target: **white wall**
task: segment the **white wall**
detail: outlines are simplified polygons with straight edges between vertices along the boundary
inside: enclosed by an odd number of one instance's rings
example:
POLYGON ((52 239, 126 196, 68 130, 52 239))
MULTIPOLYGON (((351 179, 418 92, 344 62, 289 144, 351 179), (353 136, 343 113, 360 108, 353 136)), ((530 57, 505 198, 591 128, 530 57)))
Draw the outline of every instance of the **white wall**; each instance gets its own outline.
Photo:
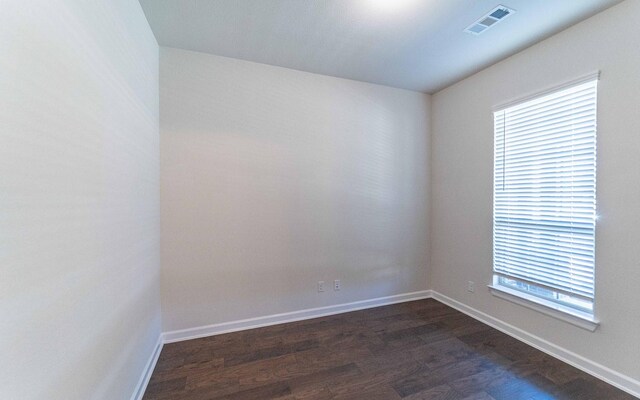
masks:
POLYGON ((0 2, 0 222, 0 398, 8 400, 49 399, 128 399, 131 395, 160 333, 159 284, 158 47, 136 0, 47 0, 4 0, 0 2))
POLYGON ((628 0, 463 81, 433 96, 431 265, 430 276, 431 287, 454 299, 634 379, 640 380, 640 244, 640 72, 640 1, 628 0), (592 333, 491 296, 482 285, 490 283, 492 263, 492 190, 493 148, 492 107, 596 71, 602 70, 599 90, 598 133, 598 215, 596 261, 596 316, 603 322, 598 331, 592 333), (479 283, 475 294, 466 292, 466 283, 470 280, 479 283))
POLYGON ((170 48, 161 48, 161 222, 163 327, 168 331, 421 290, 426 289, 427 247, 429 96, 424 94, 170 48), (327 291, 318 294, 315 283, 320 280, 327 281, 327 291), (332 291, 333 279, 342 279, 342 291, 332 291))

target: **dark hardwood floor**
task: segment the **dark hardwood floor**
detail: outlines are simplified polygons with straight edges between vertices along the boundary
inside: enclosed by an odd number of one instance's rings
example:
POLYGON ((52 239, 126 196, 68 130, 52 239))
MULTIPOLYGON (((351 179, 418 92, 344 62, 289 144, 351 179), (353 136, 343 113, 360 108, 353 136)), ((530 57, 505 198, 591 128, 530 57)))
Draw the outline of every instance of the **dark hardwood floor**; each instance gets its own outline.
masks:
POLYGON ((429 299, 223 335, 165 345, 146 392, 144 400, 270 399, 289 400, 329 399, 344 400, 427 400, 549 400, 553 399, 606 400, 635 399, 623 392, 434 300, 429 299))

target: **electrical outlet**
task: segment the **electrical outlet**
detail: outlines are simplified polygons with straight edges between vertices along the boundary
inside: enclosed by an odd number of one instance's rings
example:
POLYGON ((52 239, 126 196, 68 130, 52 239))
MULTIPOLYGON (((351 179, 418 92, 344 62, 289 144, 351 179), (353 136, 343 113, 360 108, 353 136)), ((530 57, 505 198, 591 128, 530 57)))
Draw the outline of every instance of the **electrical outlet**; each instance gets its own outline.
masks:
POLYGON ((325 290, 325 282, 323 281, 318 281, 318 292, 324 292, 325 290))
POLYGON ((340 280, 334 280, 334 290, 336 291, 340 291, 341 287, 341 283, 340 280))
POLYGON ((473 293, 475 292, 475 283, 472 281, 468 281, 467 290, 468 292, 473 293))

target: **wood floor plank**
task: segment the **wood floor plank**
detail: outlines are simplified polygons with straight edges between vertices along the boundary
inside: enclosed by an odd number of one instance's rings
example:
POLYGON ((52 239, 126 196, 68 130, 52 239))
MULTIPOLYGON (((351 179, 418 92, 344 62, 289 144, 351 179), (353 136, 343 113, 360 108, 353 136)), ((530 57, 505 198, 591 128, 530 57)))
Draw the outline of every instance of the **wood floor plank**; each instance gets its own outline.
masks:
POLYGON ((281 344, 274 346, 234 355, 230 355, 224 358, 224 366, 227 367, 246 363, 280 356, 319 347, 319 341, 315 339, 309 339, 298 342, 294 342, 289 344, 281 344))
POLYGON ((168 344, 164 347, 145 393, 144 400, 472 400, 633 400, 631 396, 517 340, 432 299, 427 299, 343 314, 168 344))
POLYGON ((533 374, 526 379, 521 379, 515 376, 507 382, 495 386, 487 391, 495 400, 529 399, 536 400, 557 400, 563 397, 557 397, 554 393, 557 388, 554 384, 545 378, 537 374, 533 374))
POLYGON ((406 400, 462 400, 463 396, 458 392, 450 386, 445 384, 421 391, 417 393, 407 396, 402 399, 406 400))
POLYGON ((455 380, 473 375, 486 370, 490 369, 492 365, 490 361, 482 357, 474 357, 474 358, 452 363, 441 367, 416 374, 395 382, 393 386, 399 394, 403 397, 425 390, 439 386, 455 380))

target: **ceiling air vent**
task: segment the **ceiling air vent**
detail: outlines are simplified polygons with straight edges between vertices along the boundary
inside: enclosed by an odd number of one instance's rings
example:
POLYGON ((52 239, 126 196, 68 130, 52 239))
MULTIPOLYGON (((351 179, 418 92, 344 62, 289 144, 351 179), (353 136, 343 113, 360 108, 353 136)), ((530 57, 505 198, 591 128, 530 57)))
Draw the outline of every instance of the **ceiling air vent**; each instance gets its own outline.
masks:
POLYGON ((509 8, 504 6, 500 5, 487 14, 476 21, 464 30, 465 32, 473 34, 478 35, 484 32, 495 25, 499 22, 511 15, 515 13, 515 10, 509 8))

